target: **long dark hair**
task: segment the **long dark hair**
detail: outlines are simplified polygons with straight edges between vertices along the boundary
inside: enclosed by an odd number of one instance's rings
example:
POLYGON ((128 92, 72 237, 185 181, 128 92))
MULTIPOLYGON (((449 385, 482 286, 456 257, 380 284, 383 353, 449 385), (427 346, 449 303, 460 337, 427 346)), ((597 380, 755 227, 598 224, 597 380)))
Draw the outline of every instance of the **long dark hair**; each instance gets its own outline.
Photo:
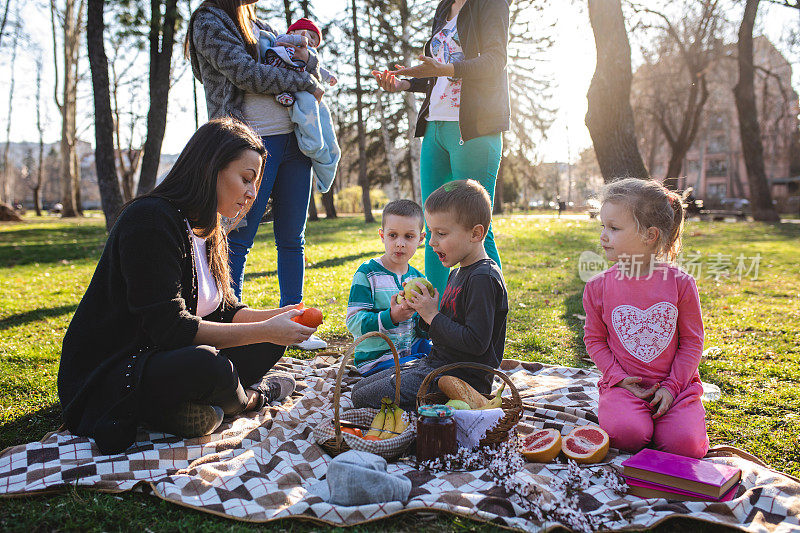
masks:
MULTIPOLYGON (((260 138, 246 124, 228 117, 213 119, 200 127, 191 138, 162 182, 146 196, 165 198, 182 212, 198 235, 207 239, 210 245, 209 266, 226 302, 231 306, 237 302, 231 286, 227 241, 217 209, 217 181, 219 173, 249 149, 260 154, 262 164, 259 168, 256 184, 256 192, 260 186, 263 166, 267 153, 260 138)), ((229 225, 232 229, 246 213, 250 206, 246 206, 229 225)))
POLYGON ((184 45, 184 56, 189 59, 192 34, 192 25, 194 14, 202 7, 212 6, 222 9, 232 20, 235 24, 243 40, 245 48, 249 55, 258 61, 258 41, 252 30, 252 23, 256 18, 254 3, 243 4, 241 0, 206 0, 195 10, 190 19, 189 30, 186 34, 184 45))

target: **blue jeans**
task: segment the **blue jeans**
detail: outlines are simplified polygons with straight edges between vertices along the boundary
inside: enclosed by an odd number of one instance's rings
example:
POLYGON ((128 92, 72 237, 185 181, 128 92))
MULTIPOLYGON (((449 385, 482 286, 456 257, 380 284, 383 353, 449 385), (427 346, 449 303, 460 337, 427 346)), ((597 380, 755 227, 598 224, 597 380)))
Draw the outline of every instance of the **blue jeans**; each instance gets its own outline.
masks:
POLYGON ((246 258, 253 245, 259 224, 265 212, 270 195, 273 200, 272 206, 274 239, 277 250, 277 271, 280 290, 280 306, 302 302, 304 273, 304 232, 311 190, 311 160, 300 151, 295 133, 262 137, 268 153, 258 194, 251 208, 238 227, 228 234, 229 255, 232 287, 237 298, 241 301, 246 258))
MULTIPOLYGON (((411 345, 411 354, 400 358, 399 362, 401 366, 406 363, 413 360, 420 359, 429 355, 432 347, 431 341, 427 339, 419 339, 411 345)), ((380 371, 390 368, 394 368, 394 360, 390 359, 377 364, 368 371, 362 374, 364 377, 372 375, 380 371)))
MULTIPOLYGON (((461 143, 459 125, 457 121, 429 121, 422 143, 420 161, 420 172, 421 194, 423 203, 434 190, 451 181, 471 178, 479 182, 487 191, 491 202, 493 203, 495 183, 502 155, 502 135, 498 133, 483 136, 461 143)), ((426 225, 425 268, 425 275, 442 296, 449 276, 449 269, 443 266, 437 255, 429 245, 431 233, 426 225)), ((490 225, 484 243, 486 254, 502 268, 498 250, 495 243, 492 225, 490 225)))

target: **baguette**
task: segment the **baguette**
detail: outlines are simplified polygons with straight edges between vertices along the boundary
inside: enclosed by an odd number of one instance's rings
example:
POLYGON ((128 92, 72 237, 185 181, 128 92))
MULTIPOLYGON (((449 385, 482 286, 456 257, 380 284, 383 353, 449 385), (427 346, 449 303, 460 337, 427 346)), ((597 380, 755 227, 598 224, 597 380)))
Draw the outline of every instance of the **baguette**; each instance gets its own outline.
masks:
POLYGON ((470 409, 479 409, 483 407, 488 403, 487 399, 467 383, 461 379, 451 376, 443 376, 438 381, 438 386, 440 390, 452 400, 460 400, 466 402, 470 407, 470 409))

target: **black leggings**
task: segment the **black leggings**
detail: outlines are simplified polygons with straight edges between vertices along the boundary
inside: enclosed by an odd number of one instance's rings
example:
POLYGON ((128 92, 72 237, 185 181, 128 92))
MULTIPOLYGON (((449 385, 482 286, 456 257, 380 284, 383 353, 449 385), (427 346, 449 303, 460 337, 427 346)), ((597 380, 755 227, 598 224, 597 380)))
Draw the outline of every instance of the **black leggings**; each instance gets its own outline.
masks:
POLYGON ((243 412, 248 401, 244 388, 259 382, 264 374, 284 355, 286 347, 267 342, 220 350, 210 346, 201 345, 154 353, 147 360, 138 390, 139 412, 143 421, 150 422, 158 419, 158 413, 187 401, 221 407, 227 416, 243 412))

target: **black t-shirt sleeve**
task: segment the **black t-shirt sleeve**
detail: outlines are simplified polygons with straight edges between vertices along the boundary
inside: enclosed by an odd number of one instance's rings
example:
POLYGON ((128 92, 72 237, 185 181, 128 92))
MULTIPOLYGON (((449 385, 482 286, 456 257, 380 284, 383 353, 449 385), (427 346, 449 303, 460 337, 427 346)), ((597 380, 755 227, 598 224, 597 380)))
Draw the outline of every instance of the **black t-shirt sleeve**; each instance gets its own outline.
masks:
POLYGON ((444 352, 459 352, 463 355, 474 357, 468 361, 482 362, 491 342, 498 300, 503 292, 497 281, 488 275, 473 275, 469 281, 469 289, 464 295, 464 307, 466 314, 463 325, 455 321, 441 312, 434 317, 429 327, 429 337, 435 345, 442 348, 444 352))

